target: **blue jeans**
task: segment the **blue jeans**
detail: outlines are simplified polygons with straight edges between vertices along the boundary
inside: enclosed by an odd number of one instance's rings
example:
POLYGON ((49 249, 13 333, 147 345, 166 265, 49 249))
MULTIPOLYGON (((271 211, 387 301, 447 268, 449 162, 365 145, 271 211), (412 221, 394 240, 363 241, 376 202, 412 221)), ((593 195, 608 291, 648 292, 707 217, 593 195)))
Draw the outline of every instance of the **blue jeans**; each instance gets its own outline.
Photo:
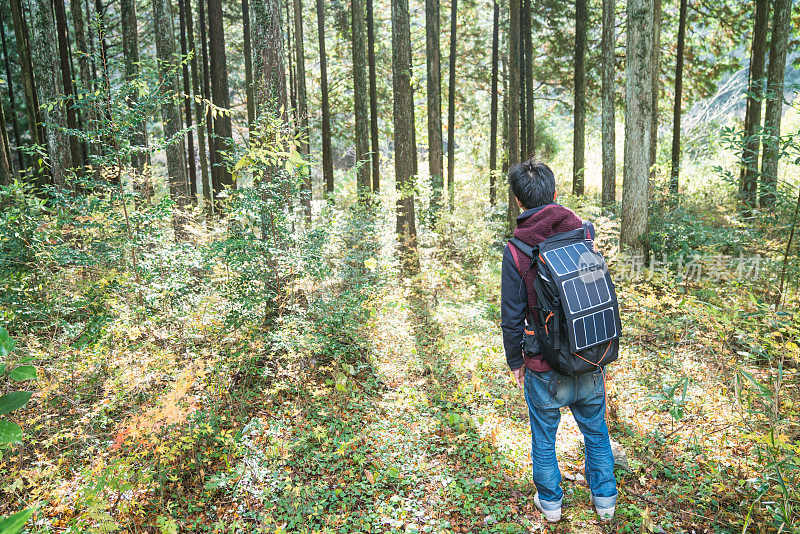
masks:
POLYGON ((560 418, 560 408, 568 405, 584 437, 586 462, 585 466, 586 478, 592 493, 594 504, 600 508, 609 508, 615 505, 617 496, 616 483, 613 471, 614 460, 605 418, 605 396, 603 376, 601 372, 584 374, 577 377, 563 375, 555 371, 535 372, 526 368, 524 394, 529 410, 532 438, 531 454, 534 480, 542 507, 548 510, 558 510, 561 506, 563 492, 560 487, 561 475, 555 454, 555 440, 560 418))

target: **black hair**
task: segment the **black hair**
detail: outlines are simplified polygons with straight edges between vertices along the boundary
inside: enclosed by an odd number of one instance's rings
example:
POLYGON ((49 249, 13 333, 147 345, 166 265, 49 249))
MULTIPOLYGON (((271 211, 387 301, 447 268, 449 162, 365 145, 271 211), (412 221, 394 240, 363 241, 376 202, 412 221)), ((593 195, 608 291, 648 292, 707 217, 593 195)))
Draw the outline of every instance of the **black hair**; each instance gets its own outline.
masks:
POLYGON ((525 162, 516 164, 511 167, 508 174, 508 181, 513 193, 525 209, 529 209, 552 203, 555 197, 556 187, 554 173, 547 165, 533 158, 525 162))

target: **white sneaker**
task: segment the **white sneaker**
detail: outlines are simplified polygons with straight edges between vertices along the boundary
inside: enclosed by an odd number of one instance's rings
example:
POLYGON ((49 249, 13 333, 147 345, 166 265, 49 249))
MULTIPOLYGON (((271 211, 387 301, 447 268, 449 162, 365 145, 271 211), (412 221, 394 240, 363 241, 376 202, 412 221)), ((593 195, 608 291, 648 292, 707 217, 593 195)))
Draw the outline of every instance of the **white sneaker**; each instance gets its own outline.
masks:
POLYGON ((605 522, 611 521, 613 519, 615 512, 615 506, 608 508, 602 508, 595 506, 597 512, 601 520, 605 522))
POLYGON ((534 496, 534 502, 537 508, 542 512, 545 517, 547 521, 552 523, 557 522, 561 519, 562 511, 560 507, 556 510, 547 510, 543 509, 540 501, 538 491, 534 496))

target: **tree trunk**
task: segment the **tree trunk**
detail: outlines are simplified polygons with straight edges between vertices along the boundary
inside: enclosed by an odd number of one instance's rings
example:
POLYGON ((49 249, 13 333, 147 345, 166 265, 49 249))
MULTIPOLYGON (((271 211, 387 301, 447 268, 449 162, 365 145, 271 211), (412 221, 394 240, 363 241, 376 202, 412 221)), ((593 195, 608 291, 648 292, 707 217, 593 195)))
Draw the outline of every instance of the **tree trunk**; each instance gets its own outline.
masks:
POLYGON ((286 71, 284 63, 284 58, 281 5, 279 0, 255 0, 251 1, 253 41, 255 47, 254 64, 255 86, 256 118, 263 118, 270 114, 276 114, 286 107, 287 103, 286 71))
MULTIPOLYGON (((105 24, 105 9, 101 0, 94 0, 95 8, 97 19, 96 27, 97 26, 99 50, 99 57, 101 62, 100 69, 100 76, 99 80, 101 84, 100 91, 107 95, 111 93, 110 69, 105 24)), ((109 138, 107 133, 103 133, 99 141, 96 146, 97 154, 102 155, 107 155, 110 149, 115 143, 114 139, 109 138)), ((102 116, 101 132, 109 132, 107 127, 112 121, 110 106, 103 106, 102 111, 98 114, 102 116)), ((120 175, 115 173, 110 180, 112 184, 119 185, 117 181, 120 175)), ((98 165, 95 169, 95 178, 99 181, 101 168, 98 165)))
POLYGON ((448 159, 447 178, 447 185, 450 211, 454 210, 454 149, 455 141, 454 137, 455 131, 455 99, 456 77, 457 35, 457 0, 451 0, 450 27, 449 68, 448 101, 448 130, 447 155, 448 159))
MULTIPOLYGON (((209 201, 210 189, 209 173, 207 161, 206 142, 206 128, 203 118, 203 104, 197 100, 205 95, 201 89, 199 76, 195 40, 195 34, 191 0, 186 0, 186 28, 188 40, 188 52, 191 56, 190 64, 191 72, 192 88, 194 96, 194 115, 197 126, 197 133, 201 174, 201 193, 205 203, 209 201)), ((197 193, 195 189, 195 198, 197 193)))
POLYGON ((490 206, 494 207, 496 204, 496 180, 497 158, 497 138, 498 92, 498 73, 499 51, 499 5, 497 0, 494 0, 493 12, 492 65, 491 92, 490 133, 490 171, 489 182, 490 180, 489 194, 490 206))
POLYGON ((294 122, 295 126, 300 123, 297 119, 297 106, 296 97, 295 74, 292 53, 292 28, 291 17, 289 9, 289 0, 285 0, 286 30, 286 36, 285 47, 287 64, 288 80, 288 87, 292 113, 294 116, 294 122))
MULTIPOLYGON (((138 20, 136 12, 136 0, 121 0, 120 5, 123 51, 123 57, 125 68, 125 76, 128 81, 135 81, 139 76, 139 64, 140 60, 138 44, 138 20)), ((131 158, 131 166, 135 170, 134 181, 134 188, 142 197, 149 194, 141 176, 146 165, 149 166, 149 154, 147 150, 146 120, 142 120, 141 124, 134 130, 131 141, 134 146, 139 147, 139 151, 132 153, 131 158)), ((135 105, 138 98, 137 91, 131 91, 127 98, 131 104, 135 105)))
MULTIPOLYGON (((294 16, 294 30, 296 61, 297 71, 296 75, 297 95, 297 111, 299 123, 300 135, 299 152, 307 157, 310 153, 310 134, 308 121, 304 42, 304 35, 302 21, 302 0, 293 0, 294 16)), ((302 202, 307 218, 311 218, 311 211, 312 189, 310 169, 304 165, 302 170, 303 176, 303 189, 302 202)))
POLYGON ((685 50, 685 42, 687 11, 687 0, 681 0, 680 9, 677 54, 676 60, 673 119, 673 130, 671 156, 670 193, 673 203, 677 204, 678 198, 681 146, 680 136, 681 132, 682 100, 684 54, 685 50))
MULTIPOLYGON (((194 135, 192 129, 192 101, 191 84, 188 61, 183 60, 182 69, 182 77, 184 98, 184 108, 185 122, 187 129, 187 158, 190 198, 193 203, 197 200, 197 179, 194 140, 194 135)), ((186 11, 191 10, 190 0, 178 0, 179 8, 179 19, 181 58, 186 58, 188 53, 187 42, 186 17, 186 11)))
MULTIPOLYGON (((70 11, 73 23, 75 48, 75 56, 77 57, 78 71, 78 80, 84 91, 88 91, 92 89, 91 63, 86 41, 86 37, 84 15, 84 3, 79 0, 70 0, 70 11)), ((92 113, 88 110, 78 110, 80 121, 85 129, 91 130, 93 124, 95 119, 92 113)), ((96 147, 91 147, 84 143, 82 147, 82 158, 85 164, 89 164, 89 153, 96 153, 96 147)))
POLYGON ((366 194, 371 190, 369 153, 370 149, 368 97, 368 73, 366 43, 366 24, 364 0, 351 0, 353 86, 355 125, 357 192, 361 202, 366 201, 366 194))
MULTIPOLYGON (((12 165, 12 159, 7 134, 7 126, 3 107, 0 103, 0 186, 8 186, 16 177, 12 165)), ((2 93, 0 90, 0 101, 2 100, 2 93)))
MULTIPOLYGON (((62 86, 64 91, 64 105, 66 113, 66 125, 71 130, 78 130, 78 124, 75 109, 75 92, 73 88, 73 79, 70 61, 70 44, 64 0, 53 0, 58 41, 58 48, 62 86)), ((68 136, 71 164, 77 168, 82 169, 83 165, 79 139, 75 136, 68 136)))
MULTIPOLYGON (((377 194, 380 190, 380 159, 379 142, 376 75, 375 50, 374 19, 374 15, 373 0, 367 0, 367 28, 368 42, 367 46, 368 56, 369 71, 370 121, 371 147, 372 179, 372 183, 373 193, 377 194)), ((440 143, 440 159, 441 157, 441 141, 440 143)))
POLYGON ((248 128, 252 129, 255 119, 255 109, 253 89, 252 53, 251 46, 250 11, 248 0, 242 0, 243 30, 245 73, 246 96, 247 116, 248 128))
MULTIPOLYGON (((228 79, 223 22, 223 16, 221 0, 207 0, 211 92, 213 105, 226 110, 230 108, 228 79)), ((213 121, 214 136, 212 140, 213 147, 212 154, 212 183, 214 198, 226 187, 234 187, 233 177, 229 171, 223 154, 227 149, 227 143, 233 134, 229 112, 216 114, 213 121)))
MULTIPOLYGON (((19 124, 17 116, 17 107, 11 73, 10 62, 5 34, 5 21, 0 16, 0 37, 2 40, 2 49, 4 60, 5 71, 9 94, 10 112, 11 118, 17 157, 17 165, 16 169, 23 169, 26 167, 24 158, 24 154, 20 148, 22 147, 19 124)), ((9 157, 11 161, 12 169, 14 168, 13 154, 9 152, 9 157)))
POLYGON ((67 127, 66 116, 63 105, 48 105, 60 99, 64 92, 60 69, 60 64, 55 41, 53 37, 56 33, 51 2, 47 0, 29 0, 27 4, 31 19, 31 50, 33 66, 36 73, 36 82, 42 122, 45 126, 45 136, 49 163, 53 186, 66 186, 66 175, 71 166, 70 142, 68 136, 62 129, 67 127))
POLYGON ((441 111, 441 54, 439 38, 440 32, 440 0, 426 0, 426 48, 427 70, 427 109, 429 160, 429 169, 432 191, 431 206, 434 212, 438 212, 442 207, 443 177, 442 118, 441 111))
MULTIPOLYGON (((205 2, 201 0, 199 2, 200 32, 203 76, 203 97, 206 102, 211 101, 210 74, 207 32, 207 19, 204 6, 205 2)), ((203 188, 203 197, 206 203, 206 213, 209 214, 213 213, 215 205, 213 183, 215 154, 213 137, 209 134, 208 139, 208 161, 211 166, 208 176, 204 177, 203 188)), ((209 132, 209 129, 213 130, 213 124, 211 111, 204 104, 203 107, 205 116, 203 122, 205 132, 209 132)))
POLYGON ((607 207, 615 202, 616 179, 615 146, 615 13, 616 7, 615 0, 603 0, 602 44, 602 145, 602 206, 607 207))
POLYGON ((520 40, 519 65, 520 79, 520 91, 519 95, 520 105, 520 160, 523 161, 527 160, 528 151, 527 134, 526 94, 528 73, 526 67, 526 62, 527 54, 524 37, 527 25, 527 14, 524 4, 524 0, 518 0, 520 11, 520 29, 521 33, 520 40))
MULTIPOLYGON (((520 83, 519 59, 520 55, 520 6, 518 0, 510 0, 510 25, 508 37, 509 50, 508 65, 509 76, 508 103, 508 163, 509 167, 520 161, 520 147, 519 143, 520 127, 519 105, 520 83)), ((513 229, 516 219, 519 214, 519 209, 509 185, 508 190, 508 206, 507 215, 509 227, 513 229)))
POLYGON ((770 4, 770 0, 756 0, 754 18, 755 20, 751 48, 747 100, 743 135, 744 139, 739 185, 739 193, 740 209, 753 209, 756 205, 756 192, 758 180, 758 158, 760 146, 760 130, 765 81, 764 73, 770 4))
POLYGON ((784 99, 784 81, 788 40, 791 23, 792 0, 775 0, 766 92, 766 107, 764 121, 764 131, 765 135, 762 156, 762 186, 760 192, 759 203, 761 207, 770 207, 775 204, 778 181, 778 164, 780 156, 780 135, 782 111, 784 99))
MULTIPOLYGON (((32 142, 39 145, 45 144, 39 113, 39 102, 33 75, 33 69, 27 30, 24 15, 21 7, 20 0, 10 0, 17 50, 17 54, 20 67, 27 116, 32 142)), ((45 172, 41 168, 39 172, 45 172)))
POLYGON ((414 143, 414 132, 413 99, 411 81, 412 72, 411 60, 410 23, 409 19, 408 0, 391 0, 393 85, 394 103, 393 110, 394 130, 395 168, 396 187, 398 192, 397 203, 397 231, 403 271, 407 274, 419 273, 419 260, 416 249, 416 233, 414 203, 414 167, 413 163, 416 159, 416 147, 414 143))
POLYGON ((626 109, 623 190, 620 243, 621 249, 636 254, 643 254, 645 250, 642 239, 646 231, 648 216, 648 187, 650 130, 652 117, 652 78, 651 54, 653 39, 653 0, 627 0, 628 30, 626 40, 626 109))
POLYGON ((575 59, 574 81, 575 91, 573 143, 573 195, 584 195, 584 177, 585 165, 584 161, 585 151, 585 107, 586 103, 585 86, 585 59, 587 31, 587 23, 588 13, 587 0, 576 0, 575 4, 576 8, 575 31, 576 31, 574 55, 575 59))
POLYGON ((534 104, 533 65, 532 24, 532 19, 533 13, 531 0, 524 0, 523 6, 525 23, 525 27, 523 31, 523 43, 525 62, 525 67, 524 71, 525 77, 523 85, 525 86, 525 125, 526 129, 525 136, 525 143, 526 151, 522 159, 528 159, 535 156, 535 121, 534 104))
POLYGON ((653 46, 651 52, 652 56, 651 63, 653 71, 651 82, 652 83, 651 98, 651 111, 652 115, 651 122, 649 156, 650 168, 648 190, 648 199, 652 196, 652 190, 656 175, 654 166, 656 162, 658 143, 658 131, 659 111, 658 106, 661 83, 661 72, 660 68, 661 60, 661 30, 662 8, 662 0, 654 0, 653 37, 653 46))
POLYGON ((334 187, 334 179, 331 146, 331 137, 330 114, 327 74, 327 59, 325 47, 325 4, 324 0, 316 0, 317 11, 320 64, 321 101, 322 109, 322 130, 321 134, 322 148, 322 163, 323 177, 325 184, 325 194, 332 194, 334 187))
POLYGON ((187 179, 182 137, 180 133, 182 129, 182 123, 179 105, 173 97, 179 93, 177 74, 177 64, 175 56, 175 37, 169 0, 152 0, 154 31, 160 84, 169 95, 161 104, 161 111, 164 133, 167 140, 166 155, 170 197, 176 205, 173 215, 173 225, 176 239, 183 239, 186 235, 184 224, 186 219, 183 210, 189 200, 189 185, 187 179))

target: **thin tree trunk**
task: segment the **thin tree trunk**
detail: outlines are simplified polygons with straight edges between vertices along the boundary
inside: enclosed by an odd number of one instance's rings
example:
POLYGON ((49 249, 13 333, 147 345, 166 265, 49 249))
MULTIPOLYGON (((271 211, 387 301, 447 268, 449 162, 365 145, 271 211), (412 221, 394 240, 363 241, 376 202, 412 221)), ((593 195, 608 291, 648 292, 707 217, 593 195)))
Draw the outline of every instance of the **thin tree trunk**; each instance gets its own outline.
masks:
POLYGON ((416 233, 414 203, 414 168, 413 163, 416 159, 416 149, 413 132, 414 128, 413 101, 411 82, 412 73, 409 11, 407 0, 391 0, 393 85, 394 102, 393 111, 394 125, 395 171, 396 186, 398 193, 396 209, 397 213, 397 231, 403 271, 408 274, 419 273, 419 260, 416 248, 416 233))
POLYGON ((622 249, 637 254, 643 254, 645 250, 642 238, 646 232, 648 213, 648 188, 650 127, 652 98, 652 68, 650 64, 653 39, 653 0, 627 0, 628 30, 626 40, 626 109, 623 190, 620 244, 622 249))
POLYGON ((188 56, 186 21, 186 11, 191 10, 191 5, 187 4, 190 0, 178 0, 179 8, 180 45, 182 61, 182 76, 184 99, 184 117, 186 126, 189 131, 187 133, 187 156, 188 174, 190 197, 192 203, 196 202, 197 196, 197 178, 195 154, 192 113, 192 101, 191 84, 188 61, 184 59, 188 56))
POLYGON ((20 133, 20 129, 17 114, 17 107, 11 73, 10 62, 5 34, 5 22, 0 16, 0 37, 2 40, 2 49, 7 83, 8 87, 11 119, 16 149, 15 151, 17 156, 16 167, 11 153, 10 153, 12 169, 25 169, 25 164, 24 153, 21 149, 22 145, 20 133))
MULTIPOLYGON (((161 111, 164 133, 167 140, 166 155, 170 197, 176 206, 173 212, 173 227, 176 239, 181 240, 187 235, 184 226, 186 219, 182 209, 189 203, 189 185, 187 179, 182 137, 180 133, 182 129, 182 123, 179 104, 172 98, 166 98, 161 105, 161 111)), ((176 72, 175 43, 173 23, 169 0, 152 0, 154 31, 160 84, 168 92, 170 97, 179 93, 178 81, 176 72)))
POLYGON ((497 140, 498 96, 499 29, 499 5, 497 0, 493 1, 493 27, 492 50, 492 63, 490 129, 490 170, 489 183, 490 181, 489 194, 490 206, 495 207, 496 201, 497 140))
POLYGON ((524 81, 525 91, 525 125, 526 129, 525 138, 525 143, 526 151, 524 156, 525 160, 535 155, 535 125, 534 102, 533 67, 532 23, 532 4, 531 0, 524 0, 523 6, 525 23, 525 27, 523 31, 523 42, 525 61, 525 77, 524 81))
POLYGON ((320 62, 320 77, 322 108, 322 130, 321 134, 322 148, 322 163, 323 177, 325 184, 325 194, 332 194, 334 187, 334 178, 331 147, 331 137, 330 114, 327 74, 327 59, 325 47, 325 4, 324 0, 316 0, 318 27, 318 31, 320 62))
MULTIPOLYGON (((206 212, 209 216, 213 212, 215 207, 214 200, 214 191, 213 187, 215 154, 213 132, 213 124, 211 110, 204 105, 203 107, 205 116, 202 122, 204 126, 203 130, 208 134, 208 162, 211 167, 203 182, 203 197, 206 203, 206 212)), ((210 75, 207 32, 207 19, 204 6, 206 2, 199 0, 199 16, 202 62, 203 88, 203 97, 206 102, 211 101, 210 75)))
MULTIPOLYGON (((221 0, 207 0, 210 71, 212 101, 215 106, 226 110, 230 108, 227 66, 225 47, 225 40, 221 0)), ((227 111, 223 113, 218 113, 214 118, 213 156, 212 179, 213 193, 215 198, 226 187, 235 187, 232 175, 229 171, 223 154, 227 149, 227 141, 232 137, 232 128, 230 115, 227 111)))
POLYGON ((370 115, 371 152, 372 174, 372 183, 373 193, 377 194, 380 190, 380 160, 379 141, 378 120, 376 66, 375 57, 374 13, 373 0, 367 0, 367 36, 368 42, 367 46, 369 71, 370 115))
POLYGON ((760 207, 772 207, 775 203, 778 184, 778 164, 780 156, 780 135, 782 111, 784 100, 784 81, 788 40, 791 23, 792 0, 775 0, 766 92, 766 107, 764 121, 764 131, 765 135, 762 156, 762 186, 760 192, 759 201, 760 207))
POLYGON ((20 66, 26 111, 32 142, 39 145, 44 144, 40 118, 38 97, 33 76, 32 62, 25 20, 21 7, 20 0, 10 0, 17 50, 18 59, 20 66))
POLYGON ((439 37, 440 33, 440 0, 426 0, 426 48, 427 70, 427 108, 429 160, 429 169, 432 191, 432 197, 431 202, 434 213, 438 212, 442 207, 443 177, 442 118, 441 109, 441 54, 439 37))
POLYGON ((191 71, 192 89, 194 96, 194 115, 197 126, 197 131, 201 176, 201 193, 204 202, 209 202, 210 186, 206 147, 206 127, 203 115, 203 104, 197 100, 205 97, 204 93, 201 89, 196 50, 194 24, 191 0, 186 0, 186 28, 188 40, 188 52, 191 56, 190 65, 191 71))
POLYGON ((353 86, 355 125, 356 159, 357 175, 357 191, 360 201, 366 201, 366 193, 371 191, 369 152, 369 144, 368 73, 366 43, 366 24, 364 0, 351 0, 353 86))
POLYGON ((244 52, 246 95, 246 101, 248 128, 252 129, 255 119, 255 107, 253 89, 252 53, 251 44, 250 11, 248 0, 242 0, 243 28, 244 52))
POLYGON ((615 0, 603 0, 602 47, 602 165, 602 206, 607 207, 615 202, 616 179, 615 128, 615 8, 615 0))
POLYGON ((585 60, 588 11, 587 0, 576 0, 576 13, 575 28, 576 34, 574 55, 575 59, 574 82, 575 90, 573 142, 573 195, 584 195, 585 151, 585 108, 586 104, 585 85, 585 60))
MULTIPOLYGON (((299 147, 300 153, 306 156, 310 155, 310 136, 308 116, 304 45, 304 34, 302 20, 303 16, 302 9, 302 0, 293 0, 294 16, 294 32, 297 74, 296 72, 297 100, 297 111, 299 118, 300 140, 299 147)), ((311 216, 312 189, 310 168, 304 166, 302 170, 303 176, 303 189, 302 202, 308 220, 311 216)))
POLYGON ((66 175, 71 166, 70 142, 68 136, 62 129, 67 127, 66 116, 63 105, 47 105, 59 100, 64 93, 59 58, 53 37, 56 33, 51 1, 47 0, 29 0, 28 7, 31 18, 31 49, 33 65, 36 73, 36 88, 38 93, 42 121, 45 126, 45 136, 52 181, 53 186, 66 186, 66 175))
POLYGON ((746 107, 744 129, 744 144, 742 156, 739 185, 740 210, 751 209, 756 206, 756 192, 758 180, 758 160, 760 145, 760 130, 765 81, 764 73, 770 4, 770 0, 756 0, 754 10, 754 25, 751 49, 748 86, 748 95, 746 107))
MULTIPOLYGON (((100 76, 99 80, 102 85, 100 90, 105 92, 105 94, 110 94, 111 89, 110 70, 108 50, 108 45, 105 26, 105 9, 101 0, 94 0, 97 22, 99 54, 101 63, 100 68, 100 76)), ((114 140, 109 138, 107 134, 103 134, 100 139, 96 147, 98 155, 108 155, 109 150, 114 144, 114 140)), ((110 106, 104 106, 100 114, 103 118, 101 127, 103 131, 107 131, 107 127, 112 121, 110 106)), ((115 181, 122 176, 118 173, 114 173, 110 181, 115 185, 120 185, 115 181)), ((95 178, 99 181, 101 169, 98 165, 95 169, 95 178)))
POLYGON ((681 142, 680 138, 681 132, 682 102, 683 76, 683 69, 685 49, 685 42, 687 11, 687 0, 681 0, 680 6, 678 40, 675 75, 675 87, 674 92, 675 98, 673 112, 673 128, 671 158, 670 191, 670 195, 674 203, 678 202, 681 147, 681 142))
POLYGON ((285 43, 286 61, 288 76, 288 86, 292 113, 294 116, 294 123, 296 127, 299 123, 297 116, 296 87, 295 82, 295 73, 292 52, 292 23, 289 8, 289 0, 285 0, 284 4, 286 19, 286 39, 285 43))
POLYGON ((526 22, 526 11, 524 7, 524 0, 518 0, 520 5, 520 29, 521 33, 520 40, 519 65, 520 79, 520 91, 519 95, 520 105, 520 160, 524 161, 528 159, 527 127, 526 100, 527 81, 528 75, 526 64, 527 52, 525 46, 524 34, 526 33, 527 20, 526 22))
MULTIPOLYGON (((520 147, 519 143, 520 127, 520 109, 518 96, 520 92, 520 73, 519 69, 520 45, 520 6, 518 0, 510 0, 510 25, 508 37, 509 50, 508 65, 509 76, 508 101, 508 163, 509 167, 520 161, 520 147)), ((514 194, 508 186, 508 206, 507 215, 509 227, 513 229, 516 218, 519 214, 519 208, 515 200, 514 194)))
MULTIPOLYGON (((73 77, 71 69, 69 50, 70 44, 64 0, 53 0, 57 35, 58 35, 58 49, 62 84, 65 98, 64 103, 67 127, 71 130, 78 130, 78 125, 75 108, 75 93, 72 82, 73 77)), ((71 164, 79 169, 83 168, 81 149, 79 139, 75 136, 68 136, 71 164)))
MULTIPOLYGON (((138 22, 135 0, 121 0, 120 5, 123 51, 123 56, 125 67, 125 76, 127 81, 132 82, 139 77, 139 65, 140 59, 138 43, 138 22)), ((139 150, 131 154, 131 165, 134 170, 133 185, 140 198, 148 197, 152 195, 151 187, 143 175, 145 167, 150 165, 146 128, 146 119, 135 128, 130 142, 139 150)), ((136 105, 138 98, 137 90, 129 93, 128 100, 132 107, 136 105)))
POLYGON ((650 167, 648 191, 648 198, 652 197, 652 191, 654 182, 656 178, 655 165, 657 156, 658 140, 659 104, 659 96, 661 84, 661 71, 660 67, 661 61, 661 31, 662 9, 662 0, 654 0, 653 42, 651 63, 653 70, 652 78, 651 103, 651 111, 652 115, 651 122, 649 156, 650 167))
POLYGON ((279 0, 253 0, 250 5, 253 10, 252 24, 253 40, 255 47, 254 63, 256 114, 257 118, 262 118, 270 114, 276 114, 286 108, 287 102, 286 72, 284 62, 281 7, 279 0))
MULTIPOLYGON (((70 13, 72 18, 73 24, 75 48, 75 55, 77 56, 78 74, 78 79, 83 91, 90 91, 92 87, 91 65, 86 40, 85 24, 84 17, 84 3, 80 0, 70 0, 70 13)), ((82 129, 91 131, 94 125, 95 119, 94 115, 88 110, 78 110, 80 123, 82 124, 82 129)), ((89 163, 89 154, 96 152, 95 147, 87 143, 82 143, 82 158, 85 165, 89 163)))
MULTIPOLYGON (((11 155, 7 133, 7 126, 3 107, 0 103, 0 186, 7 186, 16 178, 12 163, 11 155)), ((0 91, 0 100, 2 100, 2 91, 0 91)))
POLYGON ((448 99, 448 131, 447 154, 448 162, 447 174, 447 185, 450 211, 454 210, 454 175, 455 115, 456 62, 457 48, 457 0, 451 0, 450 29, 449 70, 448 99))

